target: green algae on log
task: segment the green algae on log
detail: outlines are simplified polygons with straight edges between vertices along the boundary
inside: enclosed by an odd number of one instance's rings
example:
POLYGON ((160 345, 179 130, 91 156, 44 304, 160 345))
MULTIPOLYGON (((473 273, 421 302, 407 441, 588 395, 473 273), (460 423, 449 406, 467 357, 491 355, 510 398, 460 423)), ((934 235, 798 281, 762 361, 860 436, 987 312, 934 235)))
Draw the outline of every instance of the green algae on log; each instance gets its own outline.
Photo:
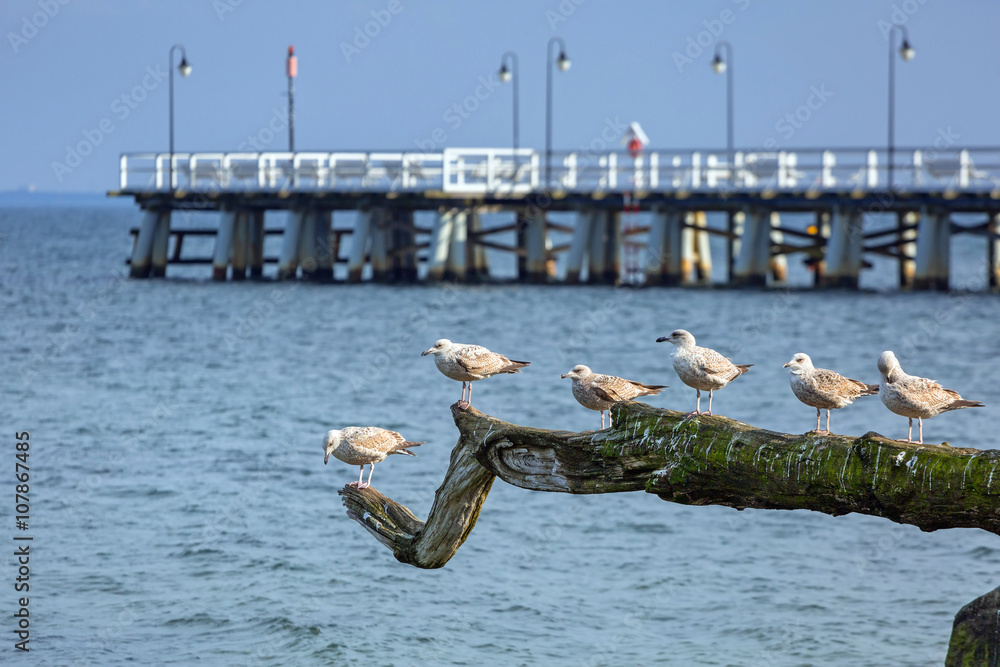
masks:
POLYGON ((1000 451, 953 448, 947 445, 912 444, 891 440, 872 432, 859 437, 815 434, 793 435, 759 429, 724 417, 706 415, 686 420, 681 413, 634 402, 613 406, 614 428, 578 433, 518 426, 484 414, 475 409, 451 408, 460 436, 451 456, 451 463, 425 523, 420 522, 410 510, 374 490, 347 486, 340 491, 349 516, 363 525, 402 562, 423 568, 440 568, 453 556, 472 530, 495 476, 513 485, 532 490, 582 494, 644 491, 673 502, 691 505, 717 504, 736 508, 807 509, 837 516, 853 512, 878 516, 931 531, 945 528, 968 527, 1000 533, 1000 451))

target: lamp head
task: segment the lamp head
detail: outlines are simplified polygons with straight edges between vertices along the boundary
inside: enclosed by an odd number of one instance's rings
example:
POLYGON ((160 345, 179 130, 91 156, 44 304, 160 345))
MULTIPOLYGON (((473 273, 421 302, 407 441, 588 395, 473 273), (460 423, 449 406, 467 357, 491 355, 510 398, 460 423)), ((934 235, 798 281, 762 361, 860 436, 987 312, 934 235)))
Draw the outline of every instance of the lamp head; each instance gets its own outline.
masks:
POLYGON ((498 75, 501 82, 505 83, 510 81, 512 77, 511 70, 505 65, 507 64, 502 64, 498 75))
POLYGON ((722 59, 720 55, 716 54, 711 64, 712 68, 716 73, 721 74, 725 72, 727 67, 726 62, 722 59))
POLYGON ((571 61, 566 55, 565 51, 561 51, 556 62, 557 66, 561 71, 565 71, 569 69, 571 65, 571 61))
POLYGON ((187 61, 185 57, 183 57, 178 67, 178 71, 182 76, 186 77, 191 74, 192 69, 191 65, 187 61))
POLYGON ((908 61, 912 60, 915 56, 915 50, 908 41, 909 40, 904 39, 901 46, 899 50, 900 55, 904 61, 908 61))

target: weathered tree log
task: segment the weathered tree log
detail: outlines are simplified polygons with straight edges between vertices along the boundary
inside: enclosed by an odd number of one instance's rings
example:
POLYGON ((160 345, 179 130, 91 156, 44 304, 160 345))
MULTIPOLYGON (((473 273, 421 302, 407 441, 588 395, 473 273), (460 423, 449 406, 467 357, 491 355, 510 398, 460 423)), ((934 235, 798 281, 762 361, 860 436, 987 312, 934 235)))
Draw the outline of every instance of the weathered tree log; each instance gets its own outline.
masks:
POLYGON ((452 413, 461 434, 425 525, 407 509, 371 488, 363 490, 348 486, 341 491, 350 516, 361 523, 401 561, 426 568, 442 567, 467 538, 496 476, 515 486, 535 490, 582 494, 645 491, 673 502, 692 505, 716 504, 737 508, 806 509, 837 515, 854 512, 879 516, 928 531, 957 527, 975 527, 1000 535, 1000 474, 1000 451, 953 448, 947 445, 907 444, 871 432, 859 437, 814 434, 792 435, 759 429, 724 417, 685 419, 682 413, 650 407, 641 403, 625 403, 614 406, 614 429, 577 433, 522 427, 453 404, 452 413))
POLYGON ((1000 587, 968 604, 959 611, 956 617, 945 663, 946 667, 1000 667, 1000 587))
MULTIPOLYGON (((582 494, 645 491, 672 502, 691 505, 717 504, 736 508, 807 509, 837 516, 853 512, 883 517, 928 531, 957 527, 979 528, 1000 535, 1000 474, 1000 451, 907 444, 871 432, 859 437, 814 434, 792 435, 759 429, 721 416, 686 419, 682 413, 654 408, 641 403, 624 403, 613 407, 613 429, 576 433, 518 426, 454 404, 451 409, 460 436, 425 524, 408 509, 374 490, 347 486, 340 491, 349 517, 361 523, 402 562, 422 568, 441 568, 457 551, 472 530, 495 477, 525 489, 582 494)), ((1000 592, 999 588, 969 604, 957 615, 946 665, 1000 665, 1000 592)))

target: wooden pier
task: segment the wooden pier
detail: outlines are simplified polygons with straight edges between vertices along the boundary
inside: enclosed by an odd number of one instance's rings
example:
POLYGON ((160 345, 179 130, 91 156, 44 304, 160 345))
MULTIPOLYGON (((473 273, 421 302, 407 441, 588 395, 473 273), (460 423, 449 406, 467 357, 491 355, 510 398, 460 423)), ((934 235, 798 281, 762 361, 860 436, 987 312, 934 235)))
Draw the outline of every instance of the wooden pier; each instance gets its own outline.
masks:
POLYGON ((134 197, 143 212, 129 261, 132 278, 164 277, 169 264, 211 263, 213 280, 275 278, 350 282, 483 281, 492 279, 487 249, 516 255, 516 279, 531 283, 685 285, 712 283, 711 234, 725 239, 726 282, 733 286, 766 286, 785 282, 790 255, 810 266, 816 287, 858 288, 861 272, 875 255, 896 260, 901 289, 949 290, 951 236, 974 233, 985 238, 984 265, 990 289, 1000 290, 1000 148, 895 149, 892 188, 887 188, 885 151, 862 149, 806 150, 783 152, 734 151, 731 166, 725 151, 653 151, 634 157, 625 152, 553 152, 549 188, 542 182, 544 154, 528 149, 446 149, 441 152, 153 153, 122 155, 119 189, 109 195, 134 197), (216 212, 217 226, 179 229, 170 225, 173 211, 216 212), (190 257, 183 252, 185 237, 214 235, 212 256, 190 257), (264 240, 267 235, 281 235, 280 256, 264 256, 264 240), (266 228, 266 212, 287 211, 284 228, 266 228), (349 226, 334 226, 333 213, 351 211, 349 226), (710 227, 707 213, 721 213, 725 226, 710 227), (434 224, 420 228, 415 217, 432 212, 434 224), (486 216, 507 221, 486 226, 486 216))

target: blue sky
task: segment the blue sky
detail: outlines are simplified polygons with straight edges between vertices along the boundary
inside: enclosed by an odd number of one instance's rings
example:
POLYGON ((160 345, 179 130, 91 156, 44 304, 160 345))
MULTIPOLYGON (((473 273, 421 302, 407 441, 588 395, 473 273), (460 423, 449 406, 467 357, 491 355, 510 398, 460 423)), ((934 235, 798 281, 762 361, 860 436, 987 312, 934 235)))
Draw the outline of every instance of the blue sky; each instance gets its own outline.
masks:
POLYGON ((254 144, 274 151, 287 149, 285 53, 293 43, 300 61, 296 89, 296 147, 304 150, 392 150, 455 146, 509 146, 511 139, 511 84, 500 85, 496 75, 502 52, 513 49, 520 56, 521 146, 544 148, 546 41, 555 34, 565 39, 572 68, 554 75, 554 148, 586 147, 610 123, 640 121, 655 148, 722 147, 725 143, 725 80, 709 68, 716 39, 733 43, 737 147, 803 147, 884 146, 887 138, 887 24, 904 20, 917 55, 910 63, 897 60, 897 146, 928 146, 945 131, 961 146, 1000 145, 1000 4, 992 0, 797 1, 729 0, 684 3, 598 0, 413 1, 409 0, 265 2, 261 0, 4 0, 0 8, 0 61, 6 84, 0 103, 3 132, 0 191, 29 188, 45 191, 100 192, 115 188, 120 153, 168 149, 168 51, 175 42, 185 45, 193 71, 189 78, 175 77, 175 150, 236 151, 254 144))

